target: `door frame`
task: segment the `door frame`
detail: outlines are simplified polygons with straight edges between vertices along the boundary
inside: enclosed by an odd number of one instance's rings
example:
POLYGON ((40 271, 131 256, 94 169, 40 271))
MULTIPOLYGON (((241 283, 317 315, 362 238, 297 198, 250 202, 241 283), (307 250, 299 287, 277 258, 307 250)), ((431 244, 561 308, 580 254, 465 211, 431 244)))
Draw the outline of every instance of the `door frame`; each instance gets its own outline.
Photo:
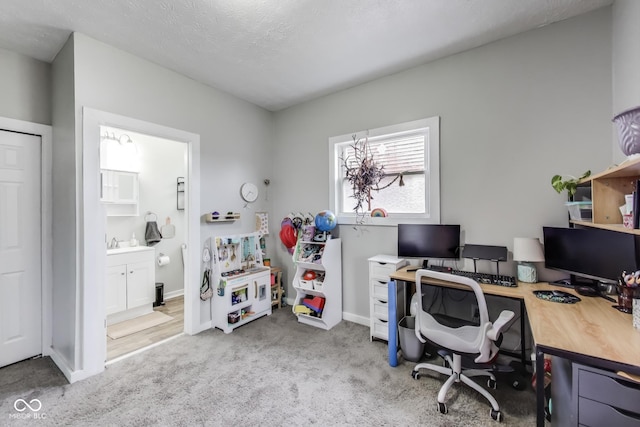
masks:
POLYGON ((78 302, 80 345, 76 348, 82 355, 82 369, 74 379, 82 379, 104 371, 106 357, 106 309, 104 305, 106 280, 106 248, 105 241, 106 225, 104 208, 100 202, 100 126, 114 127, 187 144, 187 182, 185 188, 185 203, 187 207, 186 235, 187 253, 184 275, 184 332, 191 335, 203 330, 200 319, 199 286, 195 286, 199 281, 200 215, 200 135, 128 117, 89 108, 83 106, 82 155, 82 222, 80 226, 81 280, 78 302))
POLYGON ((42 294, 41 309, 41 355, 46 356, 53 354, 52 343, 52 275, 53 270, 52 263, 52 228, 53 224, 52 215, 52 126, 3 117, 0 117, 0 129, 14 132, 39 136, 41 147, 40 159, 41 167, 41 214, 41 290, 42 294))

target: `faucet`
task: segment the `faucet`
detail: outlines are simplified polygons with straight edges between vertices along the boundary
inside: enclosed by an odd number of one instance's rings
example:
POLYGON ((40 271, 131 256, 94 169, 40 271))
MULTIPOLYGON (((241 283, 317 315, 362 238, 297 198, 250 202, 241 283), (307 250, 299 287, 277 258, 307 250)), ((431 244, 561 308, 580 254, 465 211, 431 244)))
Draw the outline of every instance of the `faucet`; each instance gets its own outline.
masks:
POLYGON ((115 236, 111 241, 109 245, 109 248, 112 249, 119 248, 119 241, 118 241, 115 236))

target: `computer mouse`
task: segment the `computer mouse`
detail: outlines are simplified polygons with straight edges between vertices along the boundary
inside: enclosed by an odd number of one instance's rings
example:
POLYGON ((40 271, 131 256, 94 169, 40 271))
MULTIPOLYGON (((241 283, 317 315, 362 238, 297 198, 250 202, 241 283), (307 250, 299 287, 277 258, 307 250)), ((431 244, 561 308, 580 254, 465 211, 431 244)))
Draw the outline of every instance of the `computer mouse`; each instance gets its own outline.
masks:
POLYGON ((575 288, 576 292, 581 295, 584 296, 594 297, 598 295, 598 294, 595 288, 587 286, 579 286, 575 288))

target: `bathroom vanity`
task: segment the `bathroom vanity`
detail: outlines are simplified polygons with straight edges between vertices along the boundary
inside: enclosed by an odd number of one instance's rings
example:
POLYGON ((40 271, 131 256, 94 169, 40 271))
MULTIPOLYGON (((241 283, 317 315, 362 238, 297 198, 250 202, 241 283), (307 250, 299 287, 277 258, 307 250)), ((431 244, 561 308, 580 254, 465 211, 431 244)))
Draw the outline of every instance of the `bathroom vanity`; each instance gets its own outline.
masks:
POLYGON ((153 312, 153 303, 155 299, 155 249, 146 246, 107 249, 107 261, 106 302, 107 325, 114 324, 153 312))

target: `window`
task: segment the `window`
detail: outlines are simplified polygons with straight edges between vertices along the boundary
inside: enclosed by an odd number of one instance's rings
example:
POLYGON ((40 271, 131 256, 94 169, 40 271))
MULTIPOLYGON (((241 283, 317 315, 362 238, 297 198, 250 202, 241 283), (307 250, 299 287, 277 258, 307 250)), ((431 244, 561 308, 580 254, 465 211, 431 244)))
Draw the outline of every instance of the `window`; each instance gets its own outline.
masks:
POLYGON ((357 201, 353 196, 353 188, 346 175, 345 162, 352 167, 355 155, 353 134, 329 138, 330 160, 330 201, 331 209, 338 217, 338 223, 349 224, 395 225, 400 222, 440 223, 439 196, 439 117, 424 119, 355 133, 356 140, 367 141, 369 153, 377 165, 383 167, 383 176, 378 185, 381 191, 372 191, 362 205, 363 217, 354 211, 357 201), (370 217, 371 211, 382 208, 388 213, 388 217, 370 217))

